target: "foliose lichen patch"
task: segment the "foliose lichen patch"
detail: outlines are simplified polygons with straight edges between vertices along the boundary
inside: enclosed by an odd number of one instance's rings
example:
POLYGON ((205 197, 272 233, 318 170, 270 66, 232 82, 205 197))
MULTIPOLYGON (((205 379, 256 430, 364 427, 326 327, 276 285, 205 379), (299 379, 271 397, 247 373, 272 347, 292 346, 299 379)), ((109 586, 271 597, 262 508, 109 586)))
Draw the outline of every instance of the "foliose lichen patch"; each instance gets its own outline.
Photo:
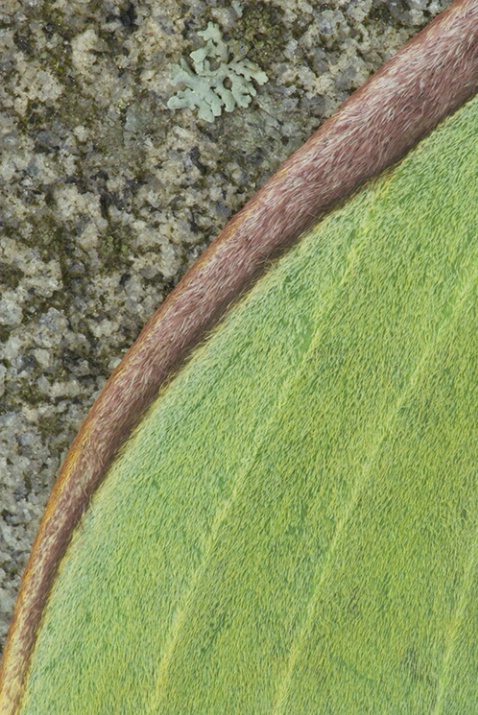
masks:
POLYGON ((182 58, 179 65, 174 65, 172 79, 173 85, 183 85, 184 89, 179 89, 176 95, 170 98, 167 105, 170 109, 179 109, 183 108, 198 109, 198 117, 210 123, 224 111, 231 112, 237 107, 247 107, 257 93, 254 82, 261 86, 268 81, 268 76, 255 64, 249 60, 238 57, 235 50, 228 47, 222 37, 221 30, 216 24, 209 22, 205 30, 197 33, 205 40, 205 46, 191 53, 192 66, 182 58))

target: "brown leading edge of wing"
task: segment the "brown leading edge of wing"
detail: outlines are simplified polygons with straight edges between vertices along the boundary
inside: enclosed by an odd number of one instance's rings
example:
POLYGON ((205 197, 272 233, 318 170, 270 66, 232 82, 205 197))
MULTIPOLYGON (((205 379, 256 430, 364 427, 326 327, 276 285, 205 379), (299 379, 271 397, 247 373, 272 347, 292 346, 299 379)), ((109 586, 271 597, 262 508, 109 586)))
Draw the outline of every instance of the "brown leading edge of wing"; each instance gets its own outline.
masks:
POLYGON ((23 579, 0 674, 0 712, 4 715, 18 713, 41 617, 60 562, 67 548, 73 531, 116 454, 164 384, 231 305, 263 274, 268 259, 285 251, 319 217, 402 157, 422 138, 478 90, 478 0, 459 0, 409 43, 342 106, 339 112, 322 126, 305 145, 288 159, 274 176, 230 222, 158 310, 110 378, 75 439, 59 475, 45 513, 23 579))

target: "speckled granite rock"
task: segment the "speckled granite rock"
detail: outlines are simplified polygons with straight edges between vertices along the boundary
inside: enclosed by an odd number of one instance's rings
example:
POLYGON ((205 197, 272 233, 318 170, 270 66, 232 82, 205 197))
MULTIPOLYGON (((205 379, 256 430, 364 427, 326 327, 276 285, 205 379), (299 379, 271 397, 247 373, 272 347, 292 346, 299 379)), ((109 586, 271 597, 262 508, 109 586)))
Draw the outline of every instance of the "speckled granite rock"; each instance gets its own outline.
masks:
POLYGON ((57 470, 76 431, 110 373, 152 313, 230 217, 340 104, 452 0, 244 0, 240 3, 223 0, 144 0, 140 3, 121 0, 2 0, 0 7, 0 597, 0 640, 3 644, 23 570, 57 470), (220 27, 224 38, 265 71, 269 78, 249 107, 218 117, 213 125, 203 121, 189 110, 169 111, 166 103, 177 90, 171 83, 171 66, 202 45, 199 32, 211 21, 220 27))

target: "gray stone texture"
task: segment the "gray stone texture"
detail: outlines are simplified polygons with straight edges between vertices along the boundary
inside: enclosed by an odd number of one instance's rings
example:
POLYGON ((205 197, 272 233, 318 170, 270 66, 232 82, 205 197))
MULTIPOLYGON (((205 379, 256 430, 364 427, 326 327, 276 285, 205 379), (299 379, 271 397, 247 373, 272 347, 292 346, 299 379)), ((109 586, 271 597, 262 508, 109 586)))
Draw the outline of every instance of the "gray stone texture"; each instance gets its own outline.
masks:
POLYGON ((246 0, 240 3, 223 0, 1 0, 0 13, 0 649, 6 635, 22 573, 58 468, 77 430, 110 373, 162 300, 230 218, 349 95, 435 16, 452 2, 448 0, 246 0), (203 44, 198 34, 210 21, 220 26, 223 36, 270 77, 249 106, 222 115, 212 124, 198 119, 192 110, 168 110, 167 101, 178 91, 171 81, 171 67, 203 44))

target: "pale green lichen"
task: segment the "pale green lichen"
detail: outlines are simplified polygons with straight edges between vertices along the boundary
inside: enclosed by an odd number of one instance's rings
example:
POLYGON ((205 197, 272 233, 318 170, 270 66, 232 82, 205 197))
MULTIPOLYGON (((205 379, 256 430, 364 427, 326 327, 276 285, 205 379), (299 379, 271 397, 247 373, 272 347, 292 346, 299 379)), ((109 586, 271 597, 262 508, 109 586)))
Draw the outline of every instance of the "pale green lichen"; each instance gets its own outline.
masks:
POLYGON ((223 110, 230 112, 237 106, 242 107, 248 106, 257 92, 254 82, 261 85, 268 81, 267 75, 254 63, 246 59, 239 59, 234 52, 230 50, 223 40, 219 26, 210 22, 205 30, 198 33, 205 41, 205 46, 191 53, 193 68, 183 59, 173 69, 172 83, 176 85, 185 85, 185 88, 179 90, 167 103, 168 108, 173 109, 187 108, 198 109, 198 117, 208 122, 214 122, 216 116, 220 116, 223 110))

